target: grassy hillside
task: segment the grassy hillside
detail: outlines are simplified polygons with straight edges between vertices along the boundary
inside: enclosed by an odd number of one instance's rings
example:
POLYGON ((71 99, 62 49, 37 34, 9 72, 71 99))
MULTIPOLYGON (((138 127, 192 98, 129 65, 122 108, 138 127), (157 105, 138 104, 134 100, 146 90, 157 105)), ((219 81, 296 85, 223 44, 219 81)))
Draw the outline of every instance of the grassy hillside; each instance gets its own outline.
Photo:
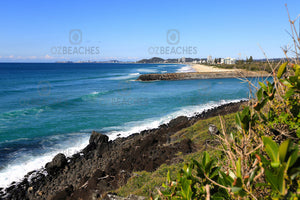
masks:
MULTIPOLYGON (((141 196, 145 196, 149 197, 151 191, 156 193, 156 187, 161 186, 166 180, 166 175, 169 170, 171 173, 171 178, 174 179, 176 178, 176 174, 182 167, 192 159, 198 160, 202 155, 203 151, 209 151, 213 155, 219 158, 218 151, 214 151, 214 149, 210 143, 213 139, 208 130, 210 124, 214 124, 220 131, 221 127, 219 117, 214 117, 204 120, 200 120, 193 125, 178 132, 173 135, 171 141, 175 143, 186 138, 191 139, 194 145, 194 152, 190 154, 182 156, 180 152, 176 157, 169 161, 165 164, 161 165, 156 171, 152 172, 148 172, 144 171, 140 172, 134 172, 132 177, 128 180, 127 184, 115 191, 118 195, 123 196, 128 196, 129 194, 133 194, 141 196)), ((227 131, 234 130, 235 128, 234 123, 234 119, 235 113, 223 116, 226 126, 227 131)))

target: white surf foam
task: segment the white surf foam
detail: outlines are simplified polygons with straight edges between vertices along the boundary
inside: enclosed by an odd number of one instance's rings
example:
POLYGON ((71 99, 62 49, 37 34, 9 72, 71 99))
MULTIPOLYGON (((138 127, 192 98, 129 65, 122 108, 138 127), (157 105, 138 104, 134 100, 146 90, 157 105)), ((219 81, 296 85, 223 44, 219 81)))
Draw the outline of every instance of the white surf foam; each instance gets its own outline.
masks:
POLYGON ((188 106, 180 108, 179 110, 171 113, 159 118, 153 118, 147 119, 140 121, 129 122, 124 124, 124 125, 117 127, 111 127, 107 129, 106 129, 108 132, 107 136, 108 135, 111 141, 119 137, 126 137, 134 133, 136 133, 149 129, 157 128, 161 125, 167 123, 171 120, 179 116, 185 116, 189 117, 193 116, 197 113, 200 113, 204 111, 224 104, 238 102, 242 100, 247 100, 245 99, 237 99, 235 100, 222 100, 218 102, 210 102, 206 104, 204 104, 193 106, 188 106), (108 131, 112 129, 116 130, 114 131, 108 131))
POLYGON ((63 153, 67 156, 70 156, 76 153, 88 145, 89 138, 89 134, 77 133, 79 134, 71 134, 73 139, 71 139, 55 146, 48 152, 40 155, 23 154, 22 154, 14 161, 8 164, 5 168, 0 171, 0 187, 4 188, 8 186, 14 181, 17 182, 21 181, 28 172, 42 168, 46 163, 52 161, 53 157, 59 153, 63 153))
MULTIPOLYGON (((33 156, 26 154, 22 155, 22 157, 17 160, 10 163, 10 164, 0 171, 0 187, 6 187, 14 181, 17 182, 21 180, 28 172, 42 168, 46 163, 51 161, 53 157, 59 153, 63 153, 67 156, 71 156, 84 148, 88 144, 89 138, 89 134, 81 134, 74 134, 74 137, 70 137, 71 139, 55 146, 47 153, 40 155, 33 156)), ((126 137, 134 133, 137 133, 144 130, 156 128, 165 123, 167 123, 171 120, 179 116, 183 115, 189 117, 193 116, 197 113, 200 113, 206 110, 222 105, 233 102, 238 102, 245 99, 237 99, 235 100, 224 100, 217 102, 211 102, 204 104, 193 106, 189 106, 183 107, 176 111, 168 114, 159 118, 151 118, 140 121, 128 122, 121 126, 115 127, 110 127, 106 128, 107 134, 111 141, 119 137, 126 137)))
POLYGON ((95 91, 91 93, 92 95, 96 95, 100 93, 100 92, 95 91))
POLYGON ((107 78, 107 80, 122 80, 131 79, 136 77, 140 75, 140 73, 129 73, 131 74, 120 76, 118 76, 107 78))
POLYGON ((175 71, 178 73, 191 72, 195 72, 195 70, 189 65, 185 66, 184 66, 177 70, 175 71))
POLYGON ((136 76, 140 75, 140 73, 131 73, 128 75, 136 76))

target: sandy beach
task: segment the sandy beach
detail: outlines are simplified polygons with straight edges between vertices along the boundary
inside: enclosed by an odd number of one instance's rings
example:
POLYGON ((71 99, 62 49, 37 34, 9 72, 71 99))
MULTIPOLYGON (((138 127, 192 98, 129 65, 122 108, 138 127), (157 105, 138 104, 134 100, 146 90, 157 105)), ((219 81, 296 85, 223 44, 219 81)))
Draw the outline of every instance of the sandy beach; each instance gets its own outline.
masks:
POLYGON ((269 73, 264 71, 250 71, 243 69, 226 69, 218 68, 213 66, 209 66, 198 64, 189 64, 189 66, 196 72, 182 72, 170 73, 166 73, 160 74, 162 73, 143 74, 139 76, 137 80, 142 81, 168 80, 180 80, 201 79, 207 79, 228 78, 246 78, 261 77, 265 77, 269 76, 269 73))
POLYGON ((203 65, 199 64, 191 64, 191 67, 197 72, 233 72, 238 70, 235 69, 226 69, 218 68, 210 66, 203 65))

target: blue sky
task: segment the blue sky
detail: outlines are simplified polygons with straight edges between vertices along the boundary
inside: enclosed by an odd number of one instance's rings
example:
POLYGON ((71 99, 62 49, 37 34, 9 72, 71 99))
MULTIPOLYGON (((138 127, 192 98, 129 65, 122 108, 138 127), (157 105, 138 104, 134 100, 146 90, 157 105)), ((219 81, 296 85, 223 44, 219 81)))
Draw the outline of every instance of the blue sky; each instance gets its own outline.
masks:
POLYGON ((144 1, 126 1, 122 0, 98 1, 79 1, 39 0, 17 1, 0 1, 0 62, 50 62, 62 60, 108 60, 112 59, 125 60, 135 60, 156 56, 165 58, 190 57, 201 58, 210 55, 214 57, 244 57, 264 58, 258 44, 264 49, 269 58, 283 57, 280 47, 292 43, 286 31, 290 29, 285 6, 287 2, 292 19, 300 13, 300 0, 260 0, 246 1, 238 0, 220 1, 214 0, 210 1, 192 0, 181 1, 177 0, 167 1, 160 0, 144 1), (168 30, 177 30, 178 44, 169 44, 167 37, 168 30), (80 31, 75 34, 81 36, 75 44, 70 42, 70 30, 72 35, 75 29, 80 31), (166 49, 179 49, 185 48, 193 48, 194 52, 184 52, 178 51, 167 54, 166 49), (83 54, 74 54, 74 48, 78 50, 81 46, 83 54), (63 48, 71 49, 66 52, 61 52, 63 48), (93 53, 84 49, 98 50, 93 53), (163 50, 165 52, 157 51, 157 49, 163 50))

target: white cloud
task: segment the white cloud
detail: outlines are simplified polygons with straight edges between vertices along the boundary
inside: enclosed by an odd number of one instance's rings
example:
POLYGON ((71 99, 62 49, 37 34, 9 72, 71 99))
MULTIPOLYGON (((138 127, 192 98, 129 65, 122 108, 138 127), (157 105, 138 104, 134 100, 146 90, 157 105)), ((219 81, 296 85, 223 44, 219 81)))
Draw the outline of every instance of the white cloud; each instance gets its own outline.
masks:
POLYGON ((53 57, 48 55, 48 54, 43 57, 46 59, 53 59, 53 57))

